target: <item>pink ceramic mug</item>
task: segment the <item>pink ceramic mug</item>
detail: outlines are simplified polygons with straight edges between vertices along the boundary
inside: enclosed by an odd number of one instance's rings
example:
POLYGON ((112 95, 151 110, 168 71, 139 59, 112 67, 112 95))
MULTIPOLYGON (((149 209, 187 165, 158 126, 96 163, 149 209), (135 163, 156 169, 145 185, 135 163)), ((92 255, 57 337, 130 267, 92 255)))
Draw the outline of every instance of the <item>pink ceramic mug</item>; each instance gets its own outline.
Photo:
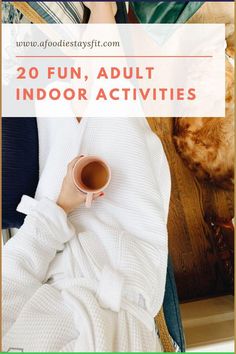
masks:
POLYGON ((92 202, 94 194, 99 193, 106 189, 110 182, 111 178, 111 173, 109 165, 102 159, 97 156, 83 156, 78 159, 73 169, 73 181, 78 190, 86 195, 86 200, 85 204, 87 208, 91 207, 92 202))

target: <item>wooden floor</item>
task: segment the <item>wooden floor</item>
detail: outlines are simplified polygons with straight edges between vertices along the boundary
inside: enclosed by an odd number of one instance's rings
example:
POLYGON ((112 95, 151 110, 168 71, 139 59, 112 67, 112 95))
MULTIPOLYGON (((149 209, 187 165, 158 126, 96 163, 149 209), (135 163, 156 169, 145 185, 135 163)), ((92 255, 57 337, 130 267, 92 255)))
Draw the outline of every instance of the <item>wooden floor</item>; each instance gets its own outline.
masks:
POLYGON ((147 118, 152 129, 161 139, 169 162, 172 181, 172 189, 168 222, 169 242, 169 251, 171 255, 174 267, 177 286, 179 297, 182 302, 193 299, 209 297, 227 293, 228 291, 220 270, 219 258, 215 247, 214 236, 211 231, 210 227, 206 220, 209 216, 227 218, 233 218, 233 193, 228 191, 221 190, 199 182, 185 165, 176 151, 172 139, 173 118, 147 118))

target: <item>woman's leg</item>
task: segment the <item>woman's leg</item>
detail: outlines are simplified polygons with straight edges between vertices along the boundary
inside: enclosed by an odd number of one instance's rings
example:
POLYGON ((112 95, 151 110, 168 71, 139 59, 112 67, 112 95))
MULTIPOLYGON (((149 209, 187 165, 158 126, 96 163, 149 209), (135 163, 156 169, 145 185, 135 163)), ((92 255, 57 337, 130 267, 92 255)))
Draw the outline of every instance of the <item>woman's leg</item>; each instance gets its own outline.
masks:
POLYGON ((84 5, 90 9, 91 13, 89 20, 89 23, 115 23, 115 17, 117 10, 116 2, 105 1, 103 2, 84 2, 84 5))

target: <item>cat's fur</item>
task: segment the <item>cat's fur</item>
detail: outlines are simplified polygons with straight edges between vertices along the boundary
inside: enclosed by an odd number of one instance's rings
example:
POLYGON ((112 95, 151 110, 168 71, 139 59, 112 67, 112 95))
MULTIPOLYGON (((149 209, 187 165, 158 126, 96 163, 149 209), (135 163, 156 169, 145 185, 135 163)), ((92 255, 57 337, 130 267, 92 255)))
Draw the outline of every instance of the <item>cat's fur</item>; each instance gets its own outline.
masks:
MULTIPOLYGON (((174 141, 177 149, 188 166, 195 174, 199 179, 211 182, 223 188, 233 188, 234 164, 234 68, 226 57, 226 113, 225 118, 183 118, 175 119, 174 128, 174 141)), ((226 40, 227 44, 226 53, 229 57, 234 58, 234 3, 218 2, 219 3, 210 2, 205 2, 195 15, 189 21, 189 23, 226 23, 226 40)))
POLYGON ((195 174, 199 179, 208 181, 218 185, 224 188, 233 188, 234 164, 234 81, 233 68, 228 59, 226 60, 226 114, 225 118, 180 118, 175 120, 174 129, 174 141, 178 151, 188 166, 195 174))

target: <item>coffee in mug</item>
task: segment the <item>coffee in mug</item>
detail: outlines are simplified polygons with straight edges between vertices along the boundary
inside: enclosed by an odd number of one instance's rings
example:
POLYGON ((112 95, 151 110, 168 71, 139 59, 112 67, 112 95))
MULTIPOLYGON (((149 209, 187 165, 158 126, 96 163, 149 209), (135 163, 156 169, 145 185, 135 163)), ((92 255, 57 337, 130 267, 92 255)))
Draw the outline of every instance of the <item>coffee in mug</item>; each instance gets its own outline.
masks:
POLYGON ((109 165, 102 159, 96 156, 84 156, 79 158, 75 165, 73 169, 73 179, 74 183, 78 190, 86 194, 86 204, 85 202, 86 207, 90 207, 93 199, 93 195, 97 193, 101 192, 109 185, 111 177, 111 173, 109 165))

